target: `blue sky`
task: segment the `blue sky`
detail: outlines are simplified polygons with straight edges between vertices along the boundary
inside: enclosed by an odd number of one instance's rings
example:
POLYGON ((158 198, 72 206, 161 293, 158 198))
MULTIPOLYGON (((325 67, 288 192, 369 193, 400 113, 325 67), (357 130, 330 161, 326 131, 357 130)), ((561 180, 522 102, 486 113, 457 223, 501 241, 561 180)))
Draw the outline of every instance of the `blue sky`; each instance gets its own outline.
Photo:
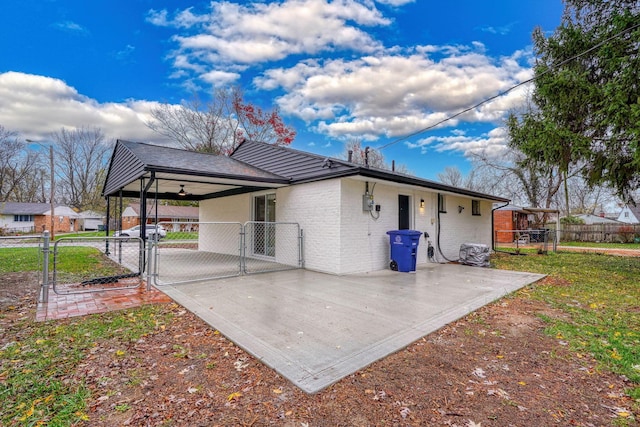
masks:
POLYGON ((401 139, 532 77, 531 33, 537 25, 550 32, 559 24, 563 6, 561 0, 462 0, 451 2, 424 0, 345 1, 307 0, 264 2, 149 0, 4 0, 0 4, 0 124, 24 138, 44 140, 63 127, 98 126, 110 137, 152 142, 165 142, 145 126, 150 110, 160 102, 179 103, 197 91, 204 99, 217 86, 239 84, 244 90, 246 100, 265 107, 278 106, 285 121, 294 126, 299 133, 292 147, 329 156, 340 156, 346 140, 360 139, 365 146, 380 147, 402 138, 382 151, 386 160, 404 164, 415 175, 433 179, 449 164, 466 171, 473 152, 501 156, 506 143, 502 122, 507 113, 522 107, 527 85, 433 130, 405 139, 401 139))

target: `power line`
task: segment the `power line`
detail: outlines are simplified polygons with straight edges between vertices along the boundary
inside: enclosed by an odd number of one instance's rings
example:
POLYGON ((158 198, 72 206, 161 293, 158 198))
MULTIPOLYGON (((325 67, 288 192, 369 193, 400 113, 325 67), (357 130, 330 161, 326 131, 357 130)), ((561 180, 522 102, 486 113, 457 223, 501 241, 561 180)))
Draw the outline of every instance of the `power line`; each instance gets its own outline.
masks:
POLYGON ((550 67, 540 74, 517 84, 511 87, 506 90, 488 98, 472 106, 458 112, 439 121, 434 124, 421 129, 412 133, 396 139, 377 148, 377 150, 382 150, 390 146, 426 132, 442 124, 479 107, 512 91, 539 78, 565 64, 587 54, 588 53, 600 47, 604 44, 628 32, 640 27, 640 23, 635 25, 616 34, 602 41, 590 48, 574 56, 564 60, 550 67))

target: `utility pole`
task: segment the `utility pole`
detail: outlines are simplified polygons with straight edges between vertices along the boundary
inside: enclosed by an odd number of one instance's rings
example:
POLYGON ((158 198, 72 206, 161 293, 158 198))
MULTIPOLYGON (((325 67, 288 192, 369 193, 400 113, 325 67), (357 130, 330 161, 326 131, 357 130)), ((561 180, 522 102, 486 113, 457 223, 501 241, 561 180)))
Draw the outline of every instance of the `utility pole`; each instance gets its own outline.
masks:
MULTIPOLYGON (((53 242, 55 235, 55 229, 54 231, 55 223, 55 206, 54 199, 55 189, 54 166, 54 154, 53 145, 49 144, 50 170, 50 238, 53 242)), ((39 142, 30 139, 26 139, 26 142, 35 143, 43 147, 43 144, 39 142)))
POLYGON ((50 202, 51 224, 51 228, 50 232, 52 241, 54 240, 55 234, 54 228, 55 226, 55 218, 54 220, 55 209, 54 196, 55 192, 54 165, 54 157, 53 146, 51 145, 49 146, 50 164, 50 202))

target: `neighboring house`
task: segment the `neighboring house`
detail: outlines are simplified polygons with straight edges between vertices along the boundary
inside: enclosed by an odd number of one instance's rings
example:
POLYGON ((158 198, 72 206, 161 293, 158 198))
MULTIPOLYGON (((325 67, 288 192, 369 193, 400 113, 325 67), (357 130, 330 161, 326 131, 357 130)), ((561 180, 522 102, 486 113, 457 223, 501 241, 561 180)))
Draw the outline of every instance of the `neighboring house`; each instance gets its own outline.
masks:
POLYGON ((575 215, 573 216, 579 218, 583 220, 585 225, 602 224, 620 224, 619 220, 609 218, 603 215, 583 214, 575 215))
POLYGON ((619 215, 617 219, 618 221, 629 224, 640 224, 640 204, 639 204, 635 206, 629 205, 625 205, 619 215))
POLYGON ((499 206, 495 208, 493 213, 494 223, 494 238, 496 243, 512 243, 517 240, 519 236, 525 234, 529 231, 541 229, 539 223, 545 223, 544 228, 555 227, 560 228, 552 223, 558 220, 558 210, 550 209, 523 207, 510 204, 505 206, 499 206), (546 216, 543 221, 541 216, 546 216))
MULTIPOLYGON (((169 222, 176 223, 170 231, 191 231, 195 226, 188 223, 197 223, 199 219, 199 208, 191 206, 181 206, 163 205, 159 204, 157 207, 157 222, 169 222)), ((124 209, 122 216, 122 229, 127 229, 140 224, 140 204, 131 204, 124 209)), ((147 205, 147 224, 156 223, 156 205, 147 205)))
POLYGON ((78 230, 83 231, 89 231, 100 230, 104 226, 105 220, 105 215, 91 210, 87 210, 79 213, 78 222, 78 230))
POLYGON ((528 230, 530 221, 533 222, 533 218, 534 214, 521 207, 510 204, 499 208, 493 212, 495 241, 499 243, 513 243, 516 239, 518 229, 519 230, 528 230))
MULTIPOLYGON (((427 233, 438 258, 458 259, 461 243, 492 244, 492 206, 494 202, 508 202, 504 198, 488 195, 386 170, 371 168, 341 160, 259 142, 247 141, 240 144, 229 157, 219 156, 120 140, 113 151, 103 192, 106 197, 139 197, 143 202, 148 200, 147 210, 151 217, 153 200, 186 198, 199 201, 199 221, 204 222, 234 222, 261 221, 298 223, 304 231, 304 254, 305 268, 335 274, 363 273, 389 268, 390 244, 387 230, 412 229, 427 233)), ((416 257, 419 264, 427 263, 427 243, 422 233, 416 257)), ((201 233, 200 250, 215 251, 215 239, 204 239, 201 233)), ((276 250, 274 260, 278 261, 280 252, 276 250)))
MULTIPOLYGON (((2 202, 0 205, 0 226, 5 232, 10 233, 22 232, 27 233, 33 232, 40 233, 46 230, 51 231, 51 205, 48 203, 32 203, 2 202)), ((74 210, 69 207, 62 205, 54 205, 54 233, 76 231, 76 222, 79 216, 74 210)))

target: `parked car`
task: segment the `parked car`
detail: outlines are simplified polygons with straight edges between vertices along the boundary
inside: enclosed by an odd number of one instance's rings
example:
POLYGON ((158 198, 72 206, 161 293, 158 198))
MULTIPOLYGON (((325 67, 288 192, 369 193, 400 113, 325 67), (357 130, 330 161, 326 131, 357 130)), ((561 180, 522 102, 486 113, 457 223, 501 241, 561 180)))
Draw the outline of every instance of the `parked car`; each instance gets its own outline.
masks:
MULTIPOLYGON (((167 234, 166 230, 160 225, 156 225, 148 224, 145 228, 145 233, 148 239, 153 239, 157 232, 158 238, 164 238, 167 234)), ((131 228, 123 230, 119 232, 115 232, 114 235, 116 237, 140 237, 141 230, 139 225, 138 225, 131 228)))

